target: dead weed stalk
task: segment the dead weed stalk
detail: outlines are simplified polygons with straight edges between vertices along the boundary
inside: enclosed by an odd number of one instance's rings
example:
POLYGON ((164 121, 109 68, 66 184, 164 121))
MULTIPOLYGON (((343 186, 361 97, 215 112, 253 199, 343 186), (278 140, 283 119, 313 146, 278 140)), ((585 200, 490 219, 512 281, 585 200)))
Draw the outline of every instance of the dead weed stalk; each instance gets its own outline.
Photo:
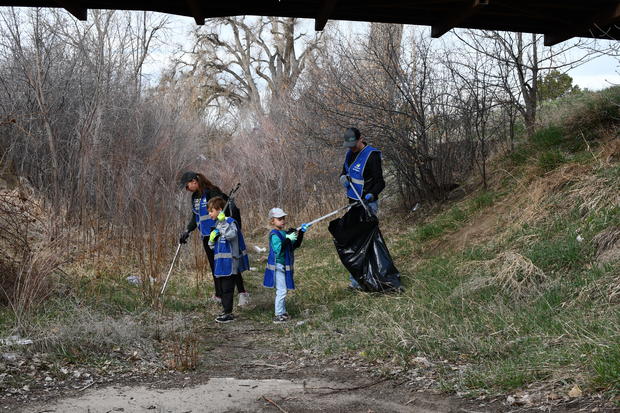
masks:
POLYGON ((547 278, 546 274, 539 268, 532 263, 529 259, 514 251, 507 251, 500 254, 495 258, 490 260, 469 262, 461 266, 460 270, 470 273, 483 271, 483 273, 492 275, 475 278, 466 283, 453 293, 453 295, 460 295, 473 292, 492 285, 497 286, 514 298, 522 298, 540 292, 541 286, 547 278))
POLYGON ((198 364, 198 339, 196 335, 191 333, 186 334, 176 335, 171 337, 172 341, 170 348, 170 353, 167 358, 167 366, 175 370, 180 371, 192 370, 196 368, 198 364))

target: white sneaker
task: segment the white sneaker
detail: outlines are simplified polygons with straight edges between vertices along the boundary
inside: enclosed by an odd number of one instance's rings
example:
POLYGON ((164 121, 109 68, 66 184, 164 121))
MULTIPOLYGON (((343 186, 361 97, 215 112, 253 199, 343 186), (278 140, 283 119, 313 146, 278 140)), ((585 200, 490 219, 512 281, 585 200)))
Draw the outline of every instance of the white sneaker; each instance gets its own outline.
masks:
POLYGON ((243 292, 245 293, 239 293, 238 296, 238 306, 242 307, 250 304, 250 296, 248 292, 243 292))

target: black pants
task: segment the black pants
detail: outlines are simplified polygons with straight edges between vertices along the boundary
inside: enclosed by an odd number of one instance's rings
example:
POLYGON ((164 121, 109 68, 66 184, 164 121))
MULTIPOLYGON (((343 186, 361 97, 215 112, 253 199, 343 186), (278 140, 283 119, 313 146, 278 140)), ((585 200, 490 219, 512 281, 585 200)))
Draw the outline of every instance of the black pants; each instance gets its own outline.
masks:
MULTIPOLYGON (((203 237, 203 244, 211 270, 214 282, 215 294, 216 297, 222 298, 222 292, 220 287, 220 283, 217 282, 217 279, 214 274, 214 253, 212 249, 208 245, 208 237, 203 237)), ((241 273, 239 273, 233 275, 238 294, 239 293, 245 293, 244 282, 241 273)))
POLYGON ((215 280, 216 286, 220 285, 219 286, 221 293, 221 302, 223 307, 224 313, 228 314, 233 312, 233 300, 235 284, 235 275, 230 275, 232 276, 218 277, 215 280))

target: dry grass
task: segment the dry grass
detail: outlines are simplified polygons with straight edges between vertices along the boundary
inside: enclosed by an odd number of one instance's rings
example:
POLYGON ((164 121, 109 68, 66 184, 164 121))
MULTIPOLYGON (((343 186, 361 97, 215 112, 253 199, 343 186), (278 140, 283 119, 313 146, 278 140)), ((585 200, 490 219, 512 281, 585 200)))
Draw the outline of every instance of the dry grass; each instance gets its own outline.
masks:
POLYGON ((609 274, 584 287, 579 293, 577 300, 573 303, 593 301, 605 303, 612 305, 620 305, 620 270, 616 265, 616 271, 609 274))
POLYGON ((579 302, 594 300, 611 304, 620 304, 620 266, 616 265, 620 262, 620 227, 610 227, 593 237, 592 242, 596 250, 596 259, 599 264, 610 264, 614 270, 608 274, 583 288, 580 292, 578 298, 579 302))
POLYGON ((620 242, 620 227, 610 227, 603 231, 593 237, 592 241, 597 251, 596 255, 599 257, 603 254, 613 249, 617 249, 619 247, 618 243, 620 242))
POLYGON ((568 193, 569 200, 574 200, 578 206, 581 214, 584 215, 591 212, 596 212, 603 208, 609 208, 620 204, 620 193, 611 180, 611 179, 598 176, 591 174, 584 174, 575 184, 573 188, 568 193))
POLYGON ((600 152, 600 157, 602 161, 608 164, 614 163, 620 161, 620 138, 618 135, 618 129, 608 131, 607 134, 610 135, 608 140, 603 143, 600 152))
POLYGON ((505 251, 500 254, 494 259, 483 261, 471 261, 459 266, 459 270, 467 273, 480 272, 491 275, 474 278, 460 286, 452 295, 460 295, 474 292, 489 286, 497 286, 510 296, 516 298, 521 298, 539 293, 542 285, 547 278, 544 272, 533 264, 529 259, 514 251, 505 251))
POLYGON ((537 174, 529 173, 526 174, 527 177, 525 182, 519 182, 519 186, 524 190, 516 192, 512 198, 510 203, 516 207, 513 213, 515 219, 515 223, 520 226, 526 223, 533 223, 538 222, 550 215, 554 211, 548 208, 547 203, 551 196, 556 194, 568 185, 577 182, 585 176, 589 176, 588 171, 589 167, 573 164, 569 164, 563 166, 540 178, 534 178, 537 174))
POLYGON ((63 314, 63 318, 48 324, 43 324, 32 326, 32 337, 35 337, 36 348, 47 351, 65 354, 80 355, 95 354, 104 350, 111 351, 115 349, 120 352, 127 352, 139 350, 143 357, 153 356, 154 352, 152 345, 148 337, 153 335, 154 330, 130 315, 116 319, 85 308, 77 309, 69 309, 69 314, 63 314))
POLYGON ((113 317, 87 307, 68 305, 55 319, 39 321, 30 325, 28 336, 35 341, 30 351, 43 351, 77 357, 99 356, 115 353, 119 356, 154 360, 159 359, 156 345, 158 341, 168 341, 179 346, 178 357, 180 364, 187 364, 187 359, 192 353, 187 351, 186 346, 191 340, 178 341, 179 337, 193 337, 193 327, 187 317, 177 313, 165 318, 154 312, 139 314, 129 314, 119 317, 113 317))
POLYGON ((535 174, 525 173, 526 179, 518 181, 518 185, 522 190, 517 192, 505 202, 513 206, 512 216, 514 224, 519 227, 525 224, 534 224, 543 220, 549 216, 558 212, 556 208, 549 208, 549 202, 556 195, 561 193, 565 198, 561 205, 571 208, 577 204, 582 215, 620 204, 620 193, 609 178, 598 176, 593 171, 592 166, 576 164, 567 164, 541 177, 536 177, 535 174), (563 190, 570 185, 571 189, 567 191, 563 190))

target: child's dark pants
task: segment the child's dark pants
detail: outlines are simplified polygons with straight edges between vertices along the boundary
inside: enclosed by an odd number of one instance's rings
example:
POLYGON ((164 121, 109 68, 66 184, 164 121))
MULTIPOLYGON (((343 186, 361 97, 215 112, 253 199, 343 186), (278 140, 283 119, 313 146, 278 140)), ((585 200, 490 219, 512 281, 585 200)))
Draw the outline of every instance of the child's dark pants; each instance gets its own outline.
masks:
POLYGON ((216 287, 219 283, 221 294, 221 300, 224 311, 227 314, 232 313, 233 309, 233 300, 235 284, 235 274, 230 276, 220 277, 216 278, 216 287))
MULTIPOLYGON (((214 281, 215 296, 221 298, 222 298, 222 293, 221 289, 220 284, 214 274, 214 253, 212 249, 208 245, 208 237, 203 237, 203 245, 207 256, 214 281)), ((237 293, 242 293, 246 292, 244 286, 244 282, 241 274, 239 273, 233 275, 237 289, 237 293)), ((233 293, 234 296, 234 290, 233 293)))

